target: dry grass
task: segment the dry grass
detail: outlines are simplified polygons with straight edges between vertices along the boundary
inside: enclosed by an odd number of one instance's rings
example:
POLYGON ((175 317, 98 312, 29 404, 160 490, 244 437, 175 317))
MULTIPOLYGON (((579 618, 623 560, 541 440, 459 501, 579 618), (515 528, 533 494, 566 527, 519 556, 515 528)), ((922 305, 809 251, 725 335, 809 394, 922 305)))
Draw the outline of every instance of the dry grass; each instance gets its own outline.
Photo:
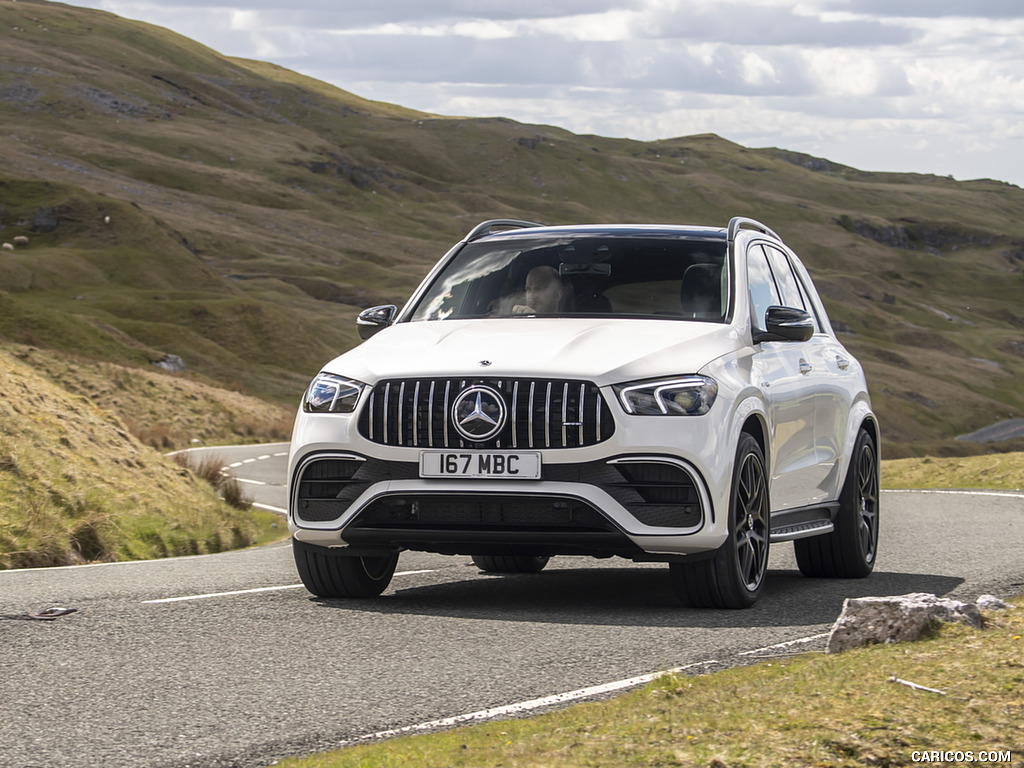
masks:
POLYGON ((273 540, 286 534, 279 518, 266 512, 237 510, 222 501, 211 486, 130 435, 119 420, 84 397, 69 394, 22 361, 0 349, 0 568, 45 566, 206 553, 273 540))
POLYGON ((198 455, 187 452, 176 452, 170 456, 174 462, 186 469, 200 479, 208 483, 214 490, 218 492, 225 502, 236 509, 246 510, 251 508, 252 503, 243 490, 238 480, 227 473, 225 466, 225 460, 218 454, 204 452, 198 455))
POLYGON ((0 345, 0 349, 7 348, 10 353, 71 393, 84 396, 98 406, 117 415, 130 433, 146 445, 161 451, 177 450, 199 444, 231 444, 288 440, 294 418, 294 409, 216 386, 190 374, 170 374, 153 367, 135 367, 91 360, 82 357, 21 345, 0 345))
POLYGON ((882 462, 881 487, 894 489, 917 488, 958 488, 1024 490, 1024 452, 953 458, 900 459, 882 462))

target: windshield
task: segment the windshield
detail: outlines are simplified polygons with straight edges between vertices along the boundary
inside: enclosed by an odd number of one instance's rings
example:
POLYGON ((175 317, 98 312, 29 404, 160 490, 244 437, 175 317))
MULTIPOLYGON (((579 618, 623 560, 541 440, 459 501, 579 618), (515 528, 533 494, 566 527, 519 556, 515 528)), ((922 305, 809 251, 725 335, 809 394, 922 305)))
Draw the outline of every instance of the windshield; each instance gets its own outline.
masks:
POLYGON ((513 238, 468 244, 451 260, 417 302, 410 319, 414 321, 517 316, 578 316, 655 317, 724 322, 728 308, 728 276, 725 240, 642 236, 616 237, 583 237, 513 238))

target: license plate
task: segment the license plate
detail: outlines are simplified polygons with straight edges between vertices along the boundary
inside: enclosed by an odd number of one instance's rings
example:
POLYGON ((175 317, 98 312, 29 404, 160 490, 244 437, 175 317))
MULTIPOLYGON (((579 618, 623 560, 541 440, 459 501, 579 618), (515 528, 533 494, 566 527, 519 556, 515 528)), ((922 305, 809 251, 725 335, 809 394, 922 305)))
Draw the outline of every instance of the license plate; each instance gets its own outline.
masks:
POLYGON ((536 452, 457 452, 428 451, 420 453, 420 477, 429 478, 466 477, 512 479, 539 479, 541 475, 541 454, 536 452))

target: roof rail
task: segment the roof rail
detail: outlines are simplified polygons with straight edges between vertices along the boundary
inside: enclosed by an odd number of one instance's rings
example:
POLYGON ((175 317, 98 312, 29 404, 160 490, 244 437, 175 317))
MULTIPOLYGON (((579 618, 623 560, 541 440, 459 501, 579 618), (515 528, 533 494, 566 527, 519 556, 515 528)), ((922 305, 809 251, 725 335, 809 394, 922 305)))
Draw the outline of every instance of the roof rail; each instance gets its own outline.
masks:
POLYGON ((782 238, 776 233, 765 225, 754 219, 742 217, 734 217, 729 221, 728 232, 728 239, 729 243, 734 242, 737 234, 741 228, 745 226, 772 237, 782 243, 782 238))
POLYGON ((495 228, 528 228, 544 226, 538 223, 512 219, 495 219, 482 222, 478 225, 466 236, 465 241, 470 242, 478 238, 492 233, 495 228))

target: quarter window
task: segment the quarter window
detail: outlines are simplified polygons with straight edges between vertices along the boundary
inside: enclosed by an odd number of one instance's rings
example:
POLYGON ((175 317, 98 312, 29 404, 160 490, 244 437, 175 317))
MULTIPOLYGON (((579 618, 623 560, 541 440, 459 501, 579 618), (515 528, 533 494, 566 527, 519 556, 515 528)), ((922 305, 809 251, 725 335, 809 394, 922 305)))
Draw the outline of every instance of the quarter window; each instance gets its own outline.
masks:
POLYGON ((766 312, 769 307, 783 304, 782 300, 766 255, 763 249, 758 243, 749 248, 747 261, 748 271, 748 281, 751 300, 752 324, 760 330, 764 330, 766 312))
POLYGON ((798 281, 793 273, 788 259, 783 252, 775 248, 765 246, 773 273, 781 292, 783 305, 789 307, 807 310, 802 296, 798 281))

